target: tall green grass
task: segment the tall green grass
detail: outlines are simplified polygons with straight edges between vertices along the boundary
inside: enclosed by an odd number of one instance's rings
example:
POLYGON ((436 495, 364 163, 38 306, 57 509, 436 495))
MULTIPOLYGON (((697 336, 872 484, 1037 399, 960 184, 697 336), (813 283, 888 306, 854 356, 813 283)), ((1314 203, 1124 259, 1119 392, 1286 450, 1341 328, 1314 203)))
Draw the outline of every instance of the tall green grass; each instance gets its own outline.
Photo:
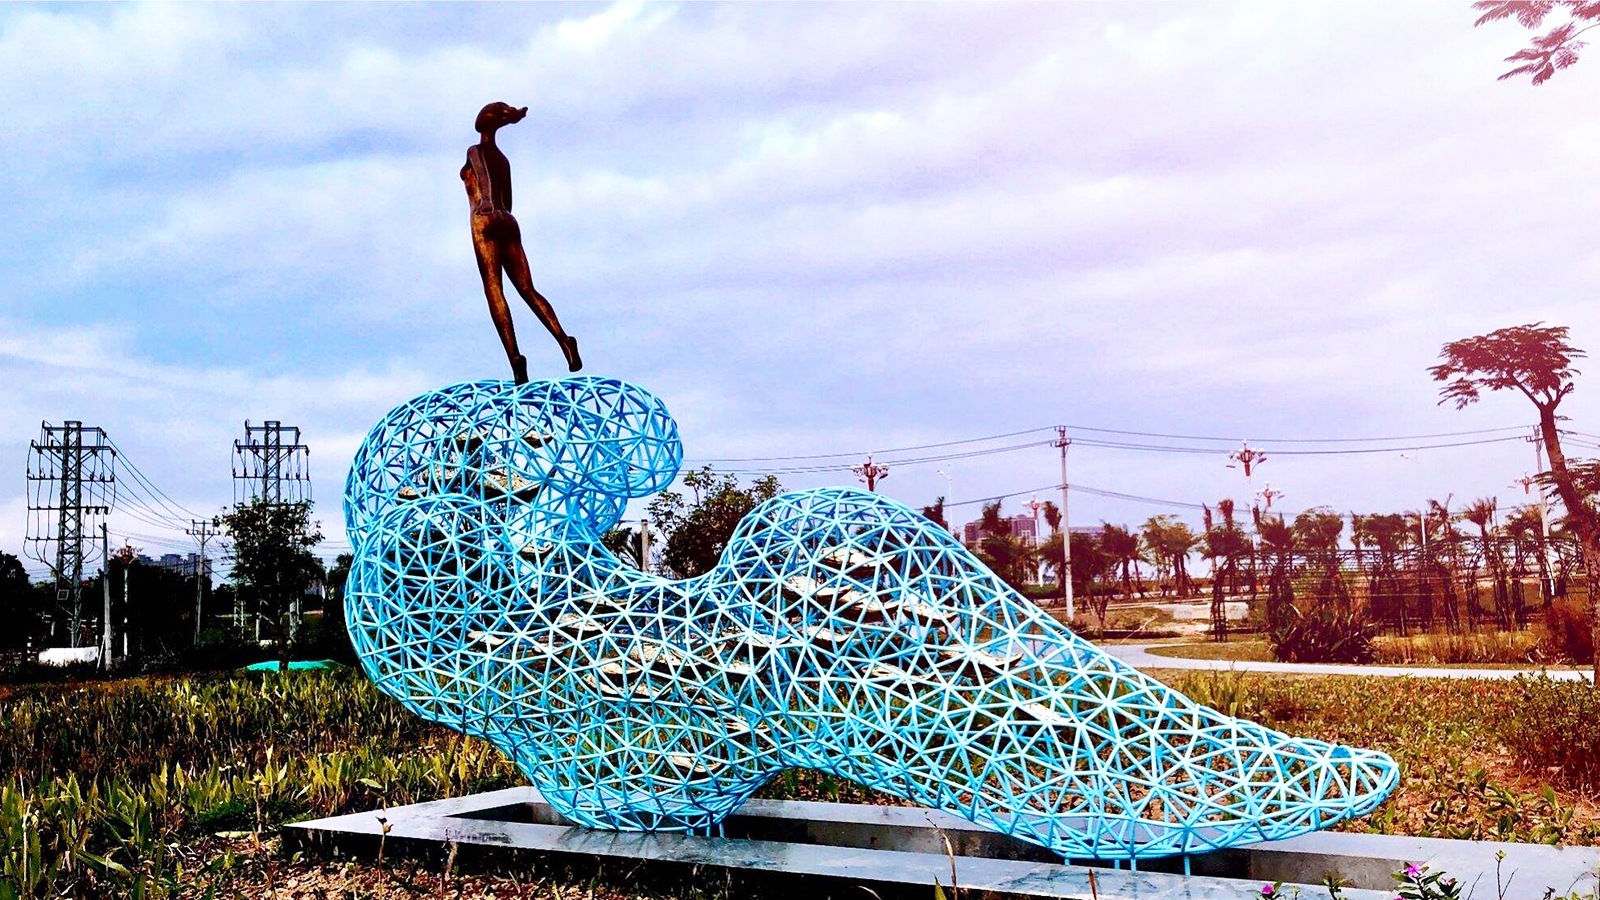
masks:
MULTIPOLYGON (((228 895, 236 859, 218 833, 250 841, 286 821, 454 796, 523 782, 503 755, 477 740, 423 722, 378 692, 357 673, 303 673, 242 677, 205 677, 27 688, 0 697, 0 719, 6 727, 0 746, 0 898, 64 896, 158 897, 228 895)), ((1403 782, 1393 801, 1352 828, 1432 836, 1600 844, 1600 826, 1580 813, 1578 792, 1600 788, 1600 743, 1593 737, 1600 701, 1590 687, 1542 682, 1464 682, 1426 679, 1290 678, 1210 673, 1176 676, 1176 686, 1203 703, 1294 733, 1386 750, 1402 763, 1403 782)), ((857 786, 818 773, 792 772, 773 779, 763 796, 892 803, 857 786)))
POLYGON ((227 881, 227 854, 204 860, 188 859, 179 849, 218 832, 256 835, 289 820, 450 796, 520 783, 521 779, 501 754, 482 742, 424 723, 352 674, 295 673, 244 678, 139 681, 65 689, 54 687, 16 691, 0 701, 0 715, 8 725, 9 739, 0 743, 0 899, 65 895, 159 897, 227 881))

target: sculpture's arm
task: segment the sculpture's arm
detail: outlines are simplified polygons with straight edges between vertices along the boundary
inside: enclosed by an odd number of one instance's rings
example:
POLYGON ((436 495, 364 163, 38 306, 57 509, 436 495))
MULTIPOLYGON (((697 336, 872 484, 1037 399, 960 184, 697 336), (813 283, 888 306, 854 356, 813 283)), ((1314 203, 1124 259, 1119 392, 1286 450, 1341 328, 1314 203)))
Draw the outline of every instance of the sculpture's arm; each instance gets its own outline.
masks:
POLYGON ((471 169, 477 188, 477 193, 472 212, 476 215, 491 215, 495 210, 493 185, 488 168, 484 161, 479 147, 473 146, 468 149, 467 162, 471 169))

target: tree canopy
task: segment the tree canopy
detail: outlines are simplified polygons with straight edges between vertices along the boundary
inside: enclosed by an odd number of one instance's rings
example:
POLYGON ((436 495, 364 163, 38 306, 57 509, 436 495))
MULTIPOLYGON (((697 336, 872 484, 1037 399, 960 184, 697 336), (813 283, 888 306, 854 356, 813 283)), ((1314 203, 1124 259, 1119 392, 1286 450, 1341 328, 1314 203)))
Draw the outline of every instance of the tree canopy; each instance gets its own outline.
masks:
POLYGON ((651 524, 664 538, 661 561, 675 577, 688 578, 703 574, 715 566, 740 520, 758 504, 777 495, 782 489, 777 477, 769 475, 758 478, 746 489, 733 474, 716 474, 710 465, 683 475, 682 483, 694 494, 692 503, 681 492, 665 491, 651 501, 647 508, 651 524))
POLYGON ((323 565, 310 551, 324 539, 319 524, 311 519, 311 503, 276 504, 257 499, 219 517, 232 545, 232 580, 240 594, 256 609, 257 615, 271 622, 283 631, 280 647, 280 660, 287 660, 291 638, 290 623, 284 621, 292 602, 320 584, 324 576, 323 565))
POLYGON ((1496 79, 1502 81, 1522 75, 1529 75, 1533 85, 1539 85, 1550 79, 1556 71, 1569 67, 1579 60, 1579 52, 1586 44, 1577 38, 1587 31, 1600 26, 1600 3, 1593 0, 1478 0, 1471 5, 1483 14, 1475 21, 1475 26, 1514 18, 1521 27, 1531 30, 1543 27, 1549 15, 1559 9, 1566 11, 1567 19, 1544 33, 1533 38, 1530 45, 1505 58, 1506 62, 1519 64, 1496 79))
POLYGON ((1478 401, 1482 390, 1496 391, 1514 389, 1522 393, 1541 410, 1553 410, 1574 388, 1573 377, 1580 373, 1572 367, 1572 361, 1586 356, 1585 352, 1569 345, 1567 326, 1544 326, 1540 323, 1505 328, 1483 335, 1445 343, 1440 355, 1444 361, 1429 370, 1434 380, 1447 383, 1441 390, 1441 404, 1452 401, 1459 410, 1478 401))
POLYGON ((13 649, 20 648, 33 633, 38 630, 43 593, 34 589, 21 559, 12 554, 0 551, 0 612, 10 624, 6 630, 6 635, 0 639, 0 648, 13 649))

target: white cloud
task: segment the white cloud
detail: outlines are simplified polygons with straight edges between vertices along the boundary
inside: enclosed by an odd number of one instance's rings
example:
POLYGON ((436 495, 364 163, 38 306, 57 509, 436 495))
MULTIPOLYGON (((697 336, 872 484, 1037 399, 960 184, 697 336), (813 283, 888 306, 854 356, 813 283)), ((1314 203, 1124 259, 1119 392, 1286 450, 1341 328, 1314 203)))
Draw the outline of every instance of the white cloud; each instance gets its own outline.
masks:
MULTIPOLYGON (((1 14, 0 198, 12 214, 0 226, 0 380, 17 387, 0 406, 0 465, 16 469, 39 420, 69 415, 105 425, 176 498, 211 508, 228 495, 224 456, 243 419, 280 418, 306 428, 326 519, 354 443, 386 406, 430 385, 504 371, 473 270, 458 170, 477 107, 494 98, 531 106, 529 120, 504 133, 533 272, 596 370, 657 389, 681 416, 691 454, 757 456, 913 444, 1063 421, 1186 433, 1400 433, 1523 421, 1527 410, 1497 401, 1465 415, 1437 409, 1424 369, 1444 340, 1536 318, 1573 324, 1578 345, 1600 346, 1587 315, 1600 262, 1588 234, 1600 187, 1588 171, 1600 130, 1585 114, 1600 71, 1585 61, 1538 90, 1492 80, 1521 33, 1470 27, 1471 16, 1437 6, 1344 3, 1306 6, 691 6, 358 8, 141 6, 29 8, 1 14)), ((1232 483, 1194 462, 1083 451, 1084 476, 1132 493, 1207 499, 1232 483)), ((1348 491, 1350 504, 1381 505, 1409 482, 1285 456, 1282 487, 1298 502, 1348 491)), ((1498 491, 1510 463, 1491 451, 1438 460, 1440 494, 1498 491)), ((962 491, 978 495, 1053 479, 1049 453, 1034 462, 963 462, 962 491)), ((892 494, 920 504, 945 487, 930 469, 904 468, 886 482, 892 494)), ((539 325, 519 310, 520 337, 535 365, 554 375, 559 363, 539 325)), ((1600 389, 1589 385, 1570 400, 1577 421, 1593 418, 1600 389)), ((1121 508, 1086 500, 1085 515, 1122 516, 1121 508)))

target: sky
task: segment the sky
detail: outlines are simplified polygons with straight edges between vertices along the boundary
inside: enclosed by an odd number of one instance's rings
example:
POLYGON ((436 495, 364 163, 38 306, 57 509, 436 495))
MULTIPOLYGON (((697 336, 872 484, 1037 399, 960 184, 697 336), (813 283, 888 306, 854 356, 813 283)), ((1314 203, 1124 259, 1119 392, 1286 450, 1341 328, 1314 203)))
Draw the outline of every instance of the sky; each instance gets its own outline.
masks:
MULTIPOLYGON (((302 428, 329 554, 345 548, 339 499, 350 456, 384 411, 429 388, 509 373, 476 276, 459 171, 478 108, 495 99, 530 108, 526 120, 501 132, 534 281, 581 344, 588 374, 622 377, 655 391, 679 420, 689 462, 749 473, 776 471, 787 488, 856 483, 848 467, 872 452, 891 469, 879 491, 913 506, 1010 494, 1005 510, 1056 496, 1060 463, 1052 426, 1070 427, 1071 524, 1133 523, 1168 512, 1198 524, 1197 504, 1279 490, 1274 509, 1404 510, 1430 499, 1525 501, 1514 480, 1535 467, 1527 401, 1498 395, 1462 412, 1442 405, 1427 371, 1444 342, 1530 321, 1570 325, 1572 343, 1600 351, 1596 313, 1600 58, 1584 61, 1541 86, 1495 80, 1529 35, 1511 22, 1474 28, 1470 3, 1385 2, 894 5, 7 5, 0 8, 0 552, 24 551, 27 451, 44 421, 99 425, 165 499, 122 490, 110 533, 154 555, 194 548, 175 526, 231 503, 231 448, 247 421, 278 420, 302 428), (1269 455, 1250 485, 1226 458, 1245 438, 1269 455), (1016 436, 929 450, 896 450, 1005 434, 1016 436), (1469 432, 1471 436, 1352 442, 1356 439, 1469 432), (1298 455, 1309 448, 1382 452, 1298 455)), ((533 377, 564 375, 560 352, 524 306, 513 309, 533 377)), ((1600 435, 1600 374, 1588 375, 1562 407, 1573 430, 1600 435)), ((976 503, 950 510, 956 522, 978 517, 976 503)))

